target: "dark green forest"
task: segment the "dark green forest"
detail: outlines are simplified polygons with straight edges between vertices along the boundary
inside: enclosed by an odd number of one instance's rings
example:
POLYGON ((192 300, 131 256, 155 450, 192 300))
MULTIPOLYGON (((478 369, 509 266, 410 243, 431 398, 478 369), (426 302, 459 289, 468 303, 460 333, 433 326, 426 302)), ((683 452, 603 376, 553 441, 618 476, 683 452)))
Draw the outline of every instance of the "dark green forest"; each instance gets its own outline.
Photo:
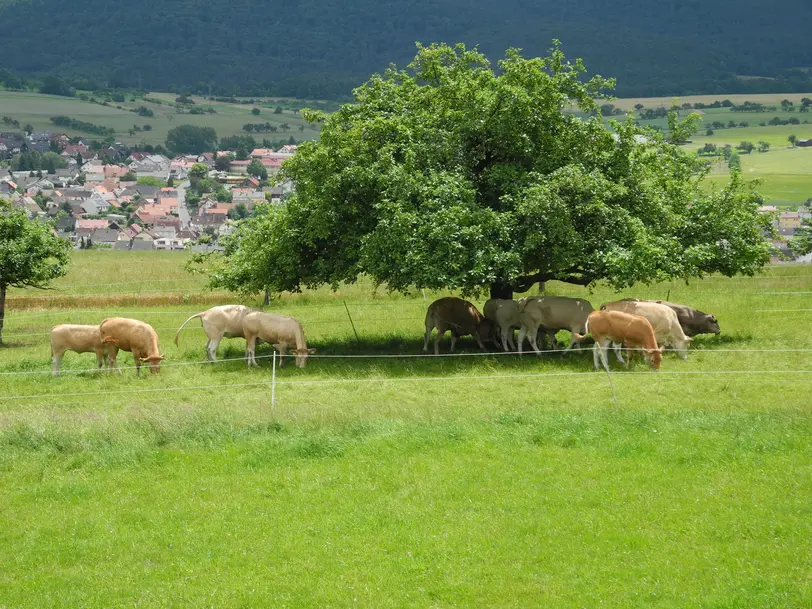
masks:
POLYGON ((362 0, 142 0, 133 3, 113 0, 0 0, 0 66, 25 77, 52 74, 88 80, 90 85, 202 92, 217 95, 284 95, 309 98, 347 98, 353 88, 392 62, 402 67, 414 56, 416 40, 426 44, 438 41, 476 45, 494 61, 509 47, 521 47, 525 56, 544 55, 554 37, 561 40, 568 57, 583 57, 590 72, 618 78, 617 95, 626 96, 812 91, 812 0, 793 0, 770 4, 759 0, 511 0, 408 0, 399 2, 362 0))

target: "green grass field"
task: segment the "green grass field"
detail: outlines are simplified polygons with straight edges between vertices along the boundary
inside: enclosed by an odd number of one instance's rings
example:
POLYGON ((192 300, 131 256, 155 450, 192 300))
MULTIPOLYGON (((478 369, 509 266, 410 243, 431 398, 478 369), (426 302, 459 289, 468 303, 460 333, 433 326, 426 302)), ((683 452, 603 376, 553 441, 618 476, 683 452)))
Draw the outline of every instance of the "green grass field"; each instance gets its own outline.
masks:
MULTIPOLYGON (((811 605, 809 540, 812 533, 810 407, 812 337, 808 333, 812 267, 774 266, 764 276, 644 286, 617 294, 599 285, 593 292, 550 282, 550 293, 585 296, 595 305, 620 296, 667 297, 717 314, 723 334, 698 337, 686 362, 668 353, 658 374, 637 361, 628 372, 613 360, 616 409, 606 373, 593 372, 591 353, 480 356, 473 342, 463 341, 463 357, 420 357, 425 307, 437 294, 403 296, 374 291, 368 283, 280 298, 269 309, 297 316, 318 356, 303 371, 289 366, 277 371, 276 402, 272 408, 270 349, 260 346, 262 368, 249 371, 242 360, 202 365, 204 337, 196 320, 171 344, 175 330, 187 316, 208 306, 171 300, 196 295, 201 283, 182 272, 183 253, 75 252, 72 274, 57 285, 63 296, 97 289, 98 300, 66 303, 15 292, 11 297, 0 359, 0 607, 303 607, 495 606, 500 607, 805 607, 811 605), (55 322, 93 323, 121 313, 153 323, 168 359, 160 374, 136 377, 129 354, 122 354, 123 377, 87 371, 51 378, 47 332, 55 322), (136 268, 143 296, 167 299, 137 306, 113 291, 132 279, 136 268), (342 357, 399 354, 401 358, 342 357), (344 303, 359 333, 356 340, 344 303)), ((93 355, 67 354, 62 370, 93 368, 93 355)), ((223 341, 220 358, 241 358, 244 340, 223 341)), ((238 302, 234 296, 212 294, 209 302, 238 302)))
MULTIPOLYGON (((116 129, 116 140, 132 144, 164 144, 168 131, 177 125, 188 124, 213 127, 219 138, 234 135, 245 135, 242 126, 247 123, 269 123, 278 126, 286 122, 290 127, 290 131, 265 132, 253 135, 260 141, 264 137, 273 140, 287 139, 292 135, 297 141, 316 138, 319 133, 297 114, 290 110, 283 110, 282 114, 275 114, 273 109, 259 104, 262 113, 258 116, 251 115, 252 106, 212 102, 199 97, 193 98, 198 105, 215 107, 216 114, 196 115, 185 113, 179 114, 176 109, 167 105, 147 102, 141 99, 121 103, 111 102, 108 107, 78 99, 30 93, 23 93, 0 90, 0 115, 9 116, 20 121, 21 126, 29 122, 37 131, 51 130, 95 139, 94 135, 54 126, 49 117, 57 115, 64 115, 84 121, 116 129), (142 117, 128 110, 142 105, 148 107, 156 114, 153 118, 142 117), (128 132, 134 125, 142 126, 146 124, 152 125, 152 130, 130 136, 128 132), (298 128, 304 126, 303 131, 298 128)), ((167 94, 149 94, 148 97, 170 102, 177 96, 167 94)))

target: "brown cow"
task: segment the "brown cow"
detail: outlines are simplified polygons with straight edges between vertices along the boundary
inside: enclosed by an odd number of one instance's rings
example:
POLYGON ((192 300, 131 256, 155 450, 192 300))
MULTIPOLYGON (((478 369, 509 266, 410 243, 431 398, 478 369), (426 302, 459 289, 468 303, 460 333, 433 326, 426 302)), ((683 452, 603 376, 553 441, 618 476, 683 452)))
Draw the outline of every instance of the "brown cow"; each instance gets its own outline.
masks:
POLYGON ((428 352, 428 343, 433 329, 437 329, 434 347, 435 355, 439 353, 439 346, 440 340, 446 331, 450 330, 452 335, 450 352, 453 353, 457 339, 462 336, 473 335, 484 352, 483 338, 488 338, 491 334, 493 322, 485 318, 471 302, 455 297, 446 297, 434 301, 428 308, 425 320, 425 332, 423 353, 428 352))
POLYGON ((157 334, 151 325, 139 320, 124 318, 107 318, 100 324, 99 329, 102 343, 109 346, 111 350, 108 356, 109 365, 121 373, 116 360, 118 349, 131 352, 134 358, 137 374, 140 374, 140 366, 142 361, 147 361, 151 373, 158 373, 160 369, 160 363, 166 356, 159 354, 157 334))
MULTIPOLYGON (((598 310, 589 314, 586 324, 586 334, 591 333, 595 341, 593 352, 594 364, 596 370, 600 368, 599 359, 601 359, 606 370, 609 371, 608 360, 606 352, 611 343, 625 343, 628 349, 627 358, 632 348, 640 348, 644 356, 655 370, 659 369, 662 358, 662 347, 658 348, 653 329, 649 321, 643 317, 618 311, 604 310, 598 310)), ((584 339, 587 335, 576 335, 579 341, 584 339)))

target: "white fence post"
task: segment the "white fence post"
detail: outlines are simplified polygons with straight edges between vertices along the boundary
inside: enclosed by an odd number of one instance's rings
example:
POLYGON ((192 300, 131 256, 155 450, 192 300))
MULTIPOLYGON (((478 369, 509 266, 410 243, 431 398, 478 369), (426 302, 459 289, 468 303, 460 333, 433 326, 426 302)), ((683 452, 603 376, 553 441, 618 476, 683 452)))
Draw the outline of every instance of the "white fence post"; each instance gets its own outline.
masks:
POLYGON ((275 388, 276 366, 276 352, 274 349, 273 353, 272 364, 272 409, 276 408, 275 407, 275 388))

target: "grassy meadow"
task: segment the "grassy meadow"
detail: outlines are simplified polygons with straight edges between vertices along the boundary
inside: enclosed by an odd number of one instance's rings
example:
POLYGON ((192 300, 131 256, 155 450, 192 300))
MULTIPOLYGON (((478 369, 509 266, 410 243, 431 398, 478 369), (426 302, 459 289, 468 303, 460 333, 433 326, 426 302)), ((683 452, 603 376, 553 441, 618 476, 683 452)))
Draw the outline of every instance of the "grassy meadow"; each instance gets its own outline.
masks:
POLYGON ((54 294, 11 293, 0 373, 0 607, 302 607, 494 606, 499 607, 802 607, 811 605, 809 540, 812 533, 811 421, 812 337, 809 333, 812 267, 776 265, 757 278, 721 278, 639 287, 618 294, 601 285, 592 290, 550 282, 547 293, 587 297, 594 305, 623 296, 670 298, 718 315, 723 334, 697 337, 686 362, 668 353, 658 374, 636 361, 628 371, 612 359, 616 408, 608 375, 592 371, 591 351, 537 355, 481 355, 472 340, 461 340, 463 357, 421 357, 424 309, 438 294, 389 295, 367 283, 280 297, 268 309, 297 316, 317 354, 303 370, 288 365, 277 371, 274 404, 269 346, 259 346, 260 370, 245 368, 243 339, 223 340, 217 364, 202 364, 205 337, 196 319, 171 343, 176 329, 188 316, 215 303, 241 302, 233 295, 201 292, 202 281, 183 272, 184 253, 75 252, 71 275, 57 283, 54 294), (47 331, 59 322, 93 323, 117 314, 143 319, 157 328, 167 359, 159 375, 135 375, 130 354, 121 354, 122 376, 93 372, 93 354, 66 354, 61 377, 51 377, 47 331), (139 303, 123 289, 138 279, 139 303))
POLYGON ((277 100, 264 100, 255 105, 262 111, 258 117, 250 112, 256 106, 214 102, 198 96, 191 98, 201 107, 212 106, 217 113, 198 115, 179 113, 177 109, 168 105, 178 96, 172 94, 150 93, 147 98, 163 100, 161 104, 154 103, 138 98, 133 103, 128 95, 125 102, 110 102, 107 106, 78 99, 32 93, 13 92, 0 90, 0 115, 13 117, 23 125, 29 123, 38 131, 60 131, 72 136, 101 139, 94 135, 62 127, 55 127, 49 117, 63 115, 80 120, 115 129, 117 141, 133 144, 164 144, 169 130, 178 125, 189 124, 214 128, 219 138, 235 135, 246 135, 241 127, 247 123, 269 123, 278 126, 286 122, 290 127, 290 131, 264 132, 253 135, 261 141, 263 137, 273 140, 286 139, 292 135, 297 141, 316 138, 319 132, 314 129, 297 113, 285 108, 281 114, 273 113, 277 100), (143 105, 154 112, 154 117, 142 117, 129 110, 143 105), (131 136, 128 132, 134 125, 142 126, 146 124, 151 125, 153 130, 138 132, 131 136))

